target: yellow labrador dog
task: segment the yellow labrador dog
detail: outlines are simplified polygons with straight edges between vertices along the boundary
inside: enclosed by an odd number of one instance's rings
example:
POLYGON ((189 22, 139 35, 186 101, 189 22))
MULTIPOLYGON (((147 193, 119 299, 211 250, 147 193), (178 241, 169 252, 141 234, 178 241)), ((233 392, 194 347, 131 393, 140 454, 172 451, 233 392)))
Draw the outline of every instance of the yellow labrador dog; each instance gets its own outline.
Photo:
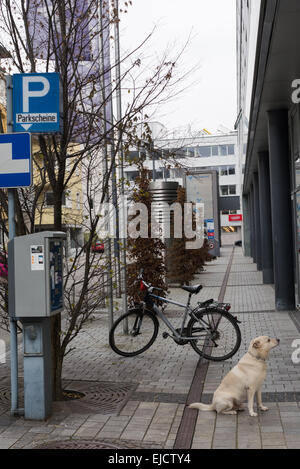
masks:
POLYGON ((218 413, 235 415, 238 410, 243 410, 242 403, 247 393, 249 414, 253 417, 257 416, 253 409, 254 399, 255 393, 257 393, 257 400, 260 410, 265 411, 269 409, 262 404, 261 391, 261 387, 265 379, 267 371, 267 361, 270 350, 277 346, 281 340, 265 336, 261 336, 252 340, 247 353, 242 357, 238 363, 223 379, 221 383, 214 393, 213 400, 211 405, 207 405, 200 403, 193 403, 188 407, 198 409, 205 411, 211 411, 215 410, 218 413))

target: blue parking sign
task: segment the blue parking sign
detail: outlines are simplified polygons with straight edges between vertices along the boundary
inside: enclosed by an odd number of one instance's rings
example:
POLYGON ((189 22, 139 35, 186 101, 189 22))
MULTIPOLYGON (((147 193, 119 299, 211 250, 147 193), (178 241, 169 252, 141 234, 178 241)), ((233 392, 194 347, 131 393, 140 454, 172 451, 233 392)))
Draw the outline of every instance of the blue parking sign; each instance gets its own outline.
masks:
POLYGON ((0 134, 0 188, 6 188, 29 187, 32 182, 32 171, 31 148, 31 134, 23 132, 25 133, 0 134))
POLYGON ((60 131, 60 77, 58 73, 31 73, 27 74, 13 74, 13 132, 22 132, 27 131, 31 133, 52 133, 60 131))

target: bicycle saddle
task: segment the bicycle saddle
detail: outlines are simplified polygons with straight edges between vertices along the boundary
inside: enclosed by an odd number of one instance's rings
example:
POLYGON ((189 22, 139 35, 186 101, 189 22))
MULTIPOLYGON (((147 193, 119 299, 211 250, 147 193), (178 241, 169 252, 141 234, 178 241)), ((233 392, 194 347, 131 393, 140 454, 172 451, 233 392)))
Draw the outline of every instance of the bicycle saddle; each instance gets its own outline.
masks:
POLYGON ((181 288, 186 291, 192 294, 197 294, 202 290, 203 286, 201 285, 197 285, 195 286, 182 286, 181 288))

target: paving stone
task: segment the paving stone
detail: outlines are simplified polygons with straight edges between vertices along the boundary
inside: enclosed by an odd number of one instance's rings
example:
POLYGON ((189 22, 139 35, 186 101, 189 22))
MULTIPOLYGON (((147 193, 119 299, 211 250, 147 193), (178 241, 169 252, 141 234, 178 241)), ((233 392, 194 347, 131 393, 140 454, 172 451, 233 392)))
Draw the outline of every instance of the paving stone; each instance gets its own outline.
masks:
POLYGON ((1 438, 0 441, 0 449, 8 449, 14 445, 18 439, 19 438, 1 438))
POLYGON ((281 425, 277 425, 279 426, 262 426, 260 427, 260 431, 263 433, 283 433, 283 429, 281 425))
POLYGON ((263 445, 283 445, 285 444, 285 440, 284 433, 277 433, 271 432, 273 433, 263 433, 261 434, 262 438, 262 441, 263 445))

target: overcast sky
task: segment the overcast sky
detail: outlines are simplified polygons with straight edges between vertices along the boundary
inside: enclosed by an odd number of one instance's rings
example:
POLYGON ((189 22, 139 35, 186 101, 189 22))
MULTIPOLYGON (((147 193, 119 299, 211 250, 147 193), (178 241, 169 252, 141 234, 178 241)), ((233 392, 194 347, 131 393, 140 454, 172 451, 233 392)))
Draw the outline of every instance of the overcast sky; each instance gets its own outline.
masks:
POLYGON ((192 83, 184 93, 171 102, 161 108, 155 117, 165 125, 169 130, 190 125, 194 131, 204 128, 213 131, 217 129, 221 123, 232 130, 237 116, 236 101, 236 0, 132 0, 132 5, 129 9, 128 14, 122 18, 120 31, 122 50, 127 50, 135 46, 145 38, 155 26, 155 32, 148 45, 147 53, 159 55, 168 47, 173 51, 182 47, 191 35, 190 41, 183 58, 180 63, 176 73, 182 73, 198 64, 198 70, 188 77, 186 84, 192 83))

